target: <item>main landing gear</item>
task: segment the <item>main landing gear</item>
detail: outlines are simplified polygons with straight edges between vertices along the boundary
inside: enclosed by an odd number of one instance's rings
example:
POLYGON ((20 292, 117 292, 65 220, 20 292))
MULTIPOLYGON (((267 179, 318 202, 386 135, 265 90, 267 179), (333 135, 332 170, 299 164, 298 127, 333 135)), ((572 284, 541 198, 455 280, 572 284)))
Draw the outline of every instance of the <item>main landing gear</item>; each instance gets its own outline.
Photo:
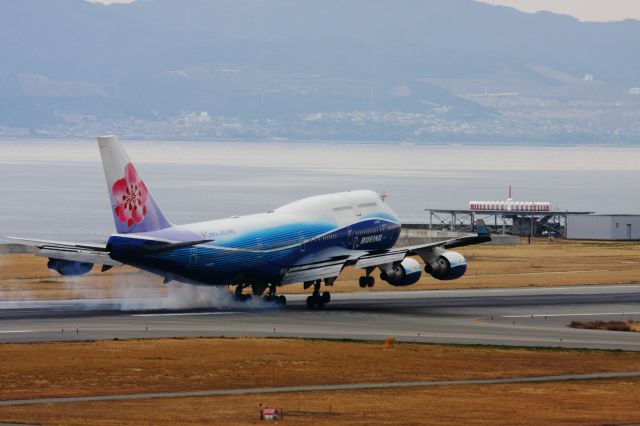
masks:
POLYGON ((250 300, 254 297, 260 297, 268 287, 268 292, 266 295, 262 296, 264 301, 274 303, 280 305, 286 305, 286 297, 283 295, 276 295, 276 284, 261 285, 253 284, 249 286, 251 286, 252 290, 252 294, 244 294, 242 290, 250 285, 246 284, 237 284, 235 290, 235 299, 239 301, 246 301, 250 300))
POLYGON ((321 294, 320 291, 321 280, 317 280, 312 284, 314 287, 313 294, 307 297, 306 302, 308 308, 311 309, 316 308, 320 309, 324 307, 324 305, 330 303, 331 298, 330 293, 326 291, 321 294))
POLYGON ((235 300, 238 301, 242 302, 250 300, 252 297, 252 295, 243 293, 243 289, 247 286, 244 284, 237 284, 235 290, 234 294, 235 296, 235 300))
POLYGON ((374 268, 367 268, 366 271, 366 276, 363 276, 359 278, 359 284, 360 288, 373 287, 375 283, 375 279, 374 277, 370 275, 374 268))
POLYGON ((274 284, 269 284, 269 290, 267 295, 263 296, 263 299, 268 302, 273 302, 280 305, 285 306, 286 304, 286 297, 283 295, 279 295, 281 296, 276 295, 276 285, 274 284))

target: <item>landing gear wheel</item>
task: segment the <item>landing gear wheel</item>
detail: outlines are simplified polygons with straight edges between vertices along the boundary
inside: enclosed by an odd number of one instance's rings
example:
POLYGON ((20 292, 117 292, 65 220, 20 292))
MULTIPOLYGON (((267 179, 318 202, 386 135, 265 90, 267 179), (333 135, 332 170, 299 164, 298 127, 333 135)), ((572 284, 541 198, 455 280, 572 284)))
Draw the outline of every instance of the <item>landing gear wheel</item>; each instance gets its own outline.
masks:
POLYGON ((312 296, 308 296, 306 300, 306 304, 309 309, 313 309, 315 307, 316 303, 316 301, 314 297, 312 296))
POLYGON ((308 308, 311 309, 316 308, 321 309, 324 305, 329 303, 331 299, 330 293, 325 291, 321 295, 320 291, 320 287, 321 281, 317 280, 314 284, 314 290, 312 295, 307 297, 306 302, 308 308))
POLYGON ((367 278, 369 277, 360 277, 359 280, 359 284, 360 288, 365 288, 367 285, 367 278))
POLYGON ((282 295, 281 296, 273 295, 267 295, 263 296, 263 301, 270 303, 274 303, 278 305, 282 305, 285 306, 286 304, 286 297, 282 295))
POLYGON ((266 302, 284 306, 286 305, 286 297, 283 295, 278 296, 276 293, 276 288, 277 288, 276 284, 271 283, 262 288, 268 288, 268 293, 262 297, 265 302, 266 302))
POLYGON ((243 291, 244 285, 240 284, 236 286, 234 294, 235 296, 236 301, 243 302, 244 302, 251 299, 253 297, 252 296, 248 294, 244 294, 243 291))
POLYGON ((243 293, 242 293, 244 286, 241 284, 237 284, 239 285, 236 285, 234 293, 236 299, 239 300, 243 300, 243 293))
POLYGON ((369 276, 367 277, 366 278, 366 285, 371 288, 372 287, 373 287, 375 283, 375 278, 373 276, 369 276))
POLYGON ((374 286, 375 282, 375 280, 373 276, 363 276, 359 278, 359 285, 361 288, 372 287, 374 286))

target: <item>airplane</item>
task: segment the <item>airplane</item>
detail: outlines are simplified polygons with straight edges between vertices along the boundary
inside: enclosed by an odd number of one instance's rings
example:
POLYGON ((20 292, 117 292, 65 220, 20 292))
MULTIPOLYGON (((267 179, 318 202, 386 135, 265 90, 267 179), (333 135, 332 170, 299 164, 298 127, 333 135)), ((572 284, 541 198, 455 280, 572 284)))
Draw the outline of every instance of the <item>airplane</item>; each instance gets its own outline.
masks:
POLYGON ((102 266, 103 272, 115 266, 129 265, 163 277, 165 285, 174 280, 182 283, 213 286, 235 286, 235 296, 240 300, 263 296, 266 300, 285 305, 286 296, 276 294, 277 287, 302 282, 305 290, 312 287, 312 293, 306 300, 308 309, 321 308, 330 302, 331 296, 327 288, 332 286, 343 269, 350 266, 363 270, 359 283, 361 288, 372 287, 376 281, 372 273, 378 268, 381 280, 393 286, 407 286, 415 283, 421 278, 422 266, 412 256, 419 256, 425 264, 424 271, 439 280, 454 280, 464 275, 467 265, 465 256, 449 249, 491 241, 489 231, 482 221, 478 221, 475 235, 404 247, 394 247, 400 234, 401 222, 389 205, 375 191, 361 190, 313 196, 292 202, 268 212, 183 225, 174 225, 164 215, 120 143, 114 136, 97 137, 117 234, 110 235, 105 245, 13 238, 36 247, 36 255, 48 258, 48 267, 63 275, 80 275, 88 273, 96 263, 102 266), (243 290, 250 287, 252 295, 244 294, 243 290))

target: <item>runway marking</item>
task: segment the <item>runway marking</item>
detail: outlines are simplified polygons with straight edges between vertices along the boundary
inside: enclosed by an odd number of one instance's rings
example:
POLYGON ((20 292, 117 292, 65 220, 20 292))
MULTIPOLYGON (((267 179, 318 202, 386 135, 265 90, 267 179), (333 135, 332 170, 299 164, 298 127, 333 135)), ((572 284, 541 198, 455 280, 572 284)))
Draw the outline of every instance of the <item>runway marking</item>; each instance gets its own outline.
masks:
POLYGON ((600 313, 570 313, 550 314, 514 315, 502 316, 502 318, 513 318, 550 317, 580 316, 592 316, 615 315, 640 315, 640 312, 602 312, 600 313))
POLYGON ((222 312, 201 312, 183 313, 179 312, 175 313, 159 313, 137 314, 133 314, 130 316, 139 317, 152 317, 175 316, 192 316, 215 315, 226 315, 237 314, 241 312, 224 311, 222 312))
POLYGON ((36 330, 2 330, 0 333, 29 333, 36 332, 36 330))
POLYGON ((424 387, 457 385, 480 385, 518 383, 533 383, 584 380, 592 380, 640 377, 640 372, 608 372, 570 375, 535 376, 487 379, 453 380, 398 382, 366 383, 323 385, 311 385, 280 387, 271 387, 213 390, 176 392, 165 392, 130 394, 119 394, 76 397, 59 397, 0 401, 0 406, 45 404, 58 403, 72 403, 85 402, 163 398, 196 397, 276 393, 307 392, 312 392, 390 388, 424 387))

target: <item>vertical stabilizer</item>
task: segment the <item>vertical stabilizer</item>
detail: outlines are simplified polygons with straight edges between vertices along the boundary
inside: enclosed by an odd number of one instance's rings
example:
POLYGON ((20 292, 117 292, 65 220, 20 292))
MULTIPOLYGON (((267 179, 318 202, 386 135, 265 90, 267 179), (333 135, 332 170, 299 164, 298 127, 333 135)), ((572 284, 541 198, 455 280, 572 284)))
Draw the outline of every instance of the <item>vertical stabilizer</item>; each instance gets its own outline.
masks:
POLYGON ((121 145, 114 136, 97 137, 113 214, 116 227, 118 233, 129 233, 155 231, 171 226, 159 208, 121 145))

